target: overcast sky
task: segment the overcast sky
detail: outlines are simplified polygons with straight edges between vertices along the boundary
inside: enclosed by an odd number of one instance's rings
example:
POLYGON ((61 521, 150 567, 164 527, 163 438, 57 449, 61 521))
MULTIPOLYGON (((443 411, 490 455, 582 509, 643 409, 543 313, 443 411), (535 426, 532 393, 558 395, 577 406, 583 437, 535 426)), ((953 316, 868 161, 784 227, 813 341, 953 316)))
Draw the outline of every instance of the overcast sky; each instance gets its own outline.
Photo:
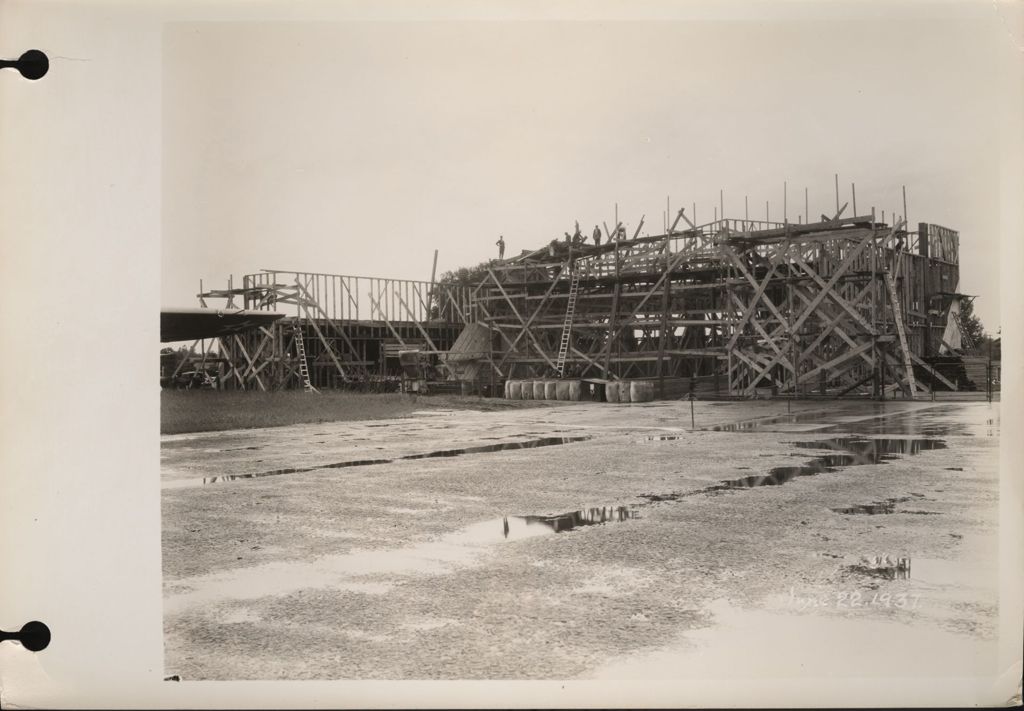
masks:
POLYGON ((978 2, 953 21, 888 19, 791 22, 469 22, 202 23, 167 25, 164 36, 162 304, 193 307, 200 278, 209 289, 263 268, 428 280, 434 248, 440 250, 438 273, 496 256, 495 240, 502 233, 511 253, 540 246, 580 222, 585 232, 618 213, 632 230, 646 213, 646 232, 661 233, 666 199, 709 221, 724 189, 726 214, 742 218, 746 194, 752 215, 782 217, 784 180, 789 184, 788 217, 803 217, 804 187, 809 187, 811 216, 835 211, 834 172, 839 174, 843 202, 856 182, 858 213, 903 211, 901 185, 907 185, 909 221, 939 223, 961 231, 961 291, 981 295, 976 307, 990 331, 999 325, 999 170, 997 50, 1007 35, 997 15, 978 2))

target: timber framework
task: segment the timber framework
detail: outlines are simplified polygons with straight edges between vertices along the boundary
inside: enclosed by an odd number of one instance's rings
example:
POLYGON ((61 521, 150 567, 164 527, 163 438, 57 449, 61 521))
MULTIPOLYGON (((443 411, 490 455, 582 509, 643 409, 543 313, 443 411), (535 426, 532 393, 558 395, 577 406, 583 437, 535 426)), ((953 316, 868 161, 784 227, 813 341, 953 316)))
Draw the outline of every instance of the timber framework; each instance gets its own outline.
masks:
POLYGON ((400 375, 398 352, 413 349, 436 359, 441 379, 463 384, 462 391, 500 392, 501 382, 519 379, 571 379, 599 385, 622 380, 652 380, 657 397, 676 397, 687 389, 749 398, 767 391, 789 395, 880 396, 900 390, 906 397, 965 387, 962 352, 969 347, 959 315, 962 302, 972 297, 959 292, 959 233, 936 224, 920 223, 911 231, 901 218, 886 224, 873 213, 843 217, 844 208, 811 224, 724 218, 698 226, 681 209, 662 235, 628 237, 620 224, 605 230, 603 244, 584 244, 567 236, 508 259, 491 260, 468 285, 269 270, 243 276, 242 287, 200 292, 200 306, 225 298, 227 307, 286 314, 275 323, 220 337, 211 359, 220 365, 222 386, 245 389, 328 388, 387 381, 400 375))
POLYGON ((509 378, 558 377, 653 380, 661 397, 682 378, 730 395, 753 396, 762 388, 789 394, 866 395, 899 388, 908 398, 937 389, 958 390, 947 363, 962 349, 959 294, 958 234, 951 229, 923 223, 910 232, 902 221, 885 225, 872 214, 842 218, 841 213, 807 225, 723 218, 698 227, 680 210, 672 227, 664 234, 583 246, 554 242, 545 248, 495 265, 472 295, 472 304, 499 336, 495 367, 509 378))

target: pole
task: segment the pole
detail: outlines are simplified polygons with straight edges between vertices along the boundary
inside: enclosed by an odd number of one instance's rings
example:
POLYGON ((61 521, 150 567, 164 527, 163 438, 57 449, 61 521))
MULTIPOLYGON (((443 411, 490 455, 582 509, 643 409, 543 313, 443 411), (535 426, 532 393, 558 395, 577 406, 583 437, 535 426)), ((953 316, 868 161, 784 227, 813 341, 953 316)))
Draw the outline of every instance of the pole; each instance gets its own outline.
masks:
POLYGON ((836 206, 836 215, 838 215, 840 209, 839 200, 838 174, 838 172, 835 176, 835 184, 836 206))
POLYGON ((993 395, 993 366, 992 355, 993 341, 991 337, 990 337, 988 345, 988 355, 987 378, 987 390, 988 400, 991 404, 993 395))
POLYGON ((805 209, 804 220, 805 224, 810 224, 809 215, 809 207, 808 188, 805 187, 805 209))
MULTIPOLYGON (((435 249, 434 251, 430 285, 430 295, 427 304, 427 311, 426 318, 430 320, 431 316, 430 310, 432 306, 435 293, 435 286, 436 270, 438 255, 438 249, 435 249)), ((440 305, 439 303, 438 315, 440 318, 440 305)))
POLYGON ((788 221, 788 210, 787 183, 788 182, 784 181, 784 223, 788 221))
POLYGON ((493 347, 493 318, 488 319, 488 338, 489 354, 488 359, 490 367, 489 369, 490 375, 490 382, 489 386, 488 397, 493 398, 495 390, 495 373, 493 347))
POLYGON ((906 231, 909 232, 909 221, 907 216, 906 188, 904 184, 902 187, 903 209, 904 207, 903 217, 907 224, 906 231))
POLYGON ((857 216, 856 200, 855 183, 851 183, 853 216, 857 216))

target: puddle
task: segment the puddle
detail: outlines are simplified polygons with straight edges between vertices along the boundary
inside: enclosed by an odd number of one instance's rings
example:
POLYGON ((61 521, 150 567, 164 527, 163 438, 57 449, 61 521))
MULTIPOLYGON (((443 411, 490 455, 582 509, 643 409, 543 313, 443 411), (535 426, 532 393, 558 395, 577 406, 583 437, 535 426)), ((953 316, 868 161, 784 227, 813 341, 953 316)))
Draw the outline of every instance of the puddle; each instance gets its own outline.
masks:
POLYGON ((770 431, 787 432, 812 431, 846 433, 920 436, 924 437, 965 436, 983 435, 992 436, 998 427, 998 418, 983 420, 970 412, 966 421, 950 422, 947 409, 940 406, 928 406, 909 409, 887 409, 882 405, 876 405, 872 415, 841 415, 827 411, 817 411, 781 414, 702 428, 706 431, 745 432, 770 431))
POLYGON ((904 455, 915 455, 924 451, 947 448, 944 440, 929 439, 844 437, 824 440, 791 443, 799 449, 822 449, 842 451, 854 460, 851 464, 875 464, 904 455))
POLYGON ((860 563, 843 567, 846 571, 852 573, 867 577, 879 578, 887 580, 902 580, 911 578, 911 559, 907 557, 876 556, 872 558, 863 558, 860 563))
POLYGON ((698 494, 711 494, 722 491, 781 485, 798 477, 811 476, 827 472, 834 472, 843 467, 871 464, 876 464, 905 455, 916 455, 923 451, 947 448, 943 440, 917 439, 871 439, 859 437, 847 437, 822 440, 790 443, 799 449, 834 450, 838 453, 815 457, 802 465, 777 467, 770 470, 766 474, 745 476, 691 492, 663 494, 642 494, 638 496, 650 503, 661 501, 675 501, 698 494))
POLYGON ((585 527, 607 523, 620 522, 640 518, 637 504, 630 507, 622 506, 593 507, 551 516, 528 515, 524 516, 505 516, 475 524, 449 537, 453 542, 474 544, 478 545, 517 540, 539 536, 566 532, 585 527))
POLYGON ((781 424, 795 424, 809 422, 818 422, 829 414, 825 411, 814 411, 759 418, 738 422, 715 425, 704 429, 705 431, 728 432, 739 432, 756 431, 766 426, 781 424))
POLYGON ((467 447, 454 449, 442 450, 391 458, 352 460, 343 462, 319 464, 313 466, 284 468, 260 472, 244 473, 165 482, 161 487, 165 489, 184 488, 240 480, 309 472, 317 470, 367 466, 390 463, 398 461, 442 457, 452 457, 468 454, 484 453, 560 445, 589 440, 591 436, 577 436, 575 437, 547 437, 530 440, 467 447))
POLYGON ((636 505, 631 507, 619 506, 593 507, 551 516, 505 516, 480 522, 433 540, 398 549, 356 551, 304 561, 274 562, 180 580, 181 591, 164 597, 164 613, 169 615, 222 599, 251 600, 273 595, 283 595, 307 588, 321 588, 370 595, 387 593, 393 586, 392 582, 383 583, 367 578, 399 574, 445 574, 457 566, 473 563, 494 544, 568 532, 583 527, 640 518, 636 505))
POLYGON ((864 557, 858 564, 845 566, 846 571, 862 576, 887 580, 913 580, 933 585, 949 585, 961 587, 988 586, 996 579, 996 573, 984 566, 991 561, 975 561, 960 562, 942 559, 922 557, 899 557, 886 555, 884 556, 864 557))
POLYGON ((517 449, 533 448, 566 444, 590 439, 589 435, 576 437, 547 437, 517 442, 511 442, 446 450, 440 450, 423 454, 409 455, 397 458, 395 460, 411 460, 438 457, 451 457, 466 454, 492 452, 517 449))
POLYGON ((891 498, 884 501, 838 508, 831 508, 833 512, 846 515, 868 515, 891 514, 896 513, 896 504, 912 500, 910 497, 901 497, 899 498, 891 498))

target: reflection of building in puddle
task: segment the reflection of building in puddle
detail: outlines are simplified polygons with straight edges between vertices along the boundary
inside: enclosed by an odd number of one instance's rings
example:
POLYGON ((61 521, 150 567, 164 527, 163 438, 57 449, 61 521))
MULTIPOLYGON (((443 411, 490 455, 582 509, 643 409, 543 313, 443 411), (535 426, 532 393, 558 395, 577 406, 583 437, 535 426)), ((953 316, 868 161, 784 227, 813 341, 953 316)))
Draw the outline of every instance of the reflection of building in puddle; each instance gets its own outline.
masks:
POLYGON ((891 580, 911 579, 911 559, 907 557, 896 557, 885 555, 883 556, 863 557, 860 563, 845 567, 848 571, 866 576, 891 580))
POLYGON ((565 532, 587 526, 624 521, 641 517, 635 505, 631 507, 619 506, 594 507, 552 516, 504 516, 498 519, 492 519, 472 525, 448 537, 448 541, 465 545, 482 545, 505 541, 513 541, 565 532))
POLYGON ((833 512, 846 515, 867 515, 890 514, 896 513, 896 504, 911 501, 910 497, 898 497, 879 502, 874 502, 870 504, 861 504, 831 509, 833 512))
POLYGON ((944 441, 929 439, 871 439, 859 437, 851 437, 791 443, 796 447, 804 449, 832 450, 838 453, 815 457, 802 465, 771 468, 766 474, 745 476, 693 491, 664 494, 645 493, 638 495, 649 503, 661 501, 675 501, 689 496, 765 486, 778 486, 798 477, 814 475, 825 472, 833 472, 842 467, 881 463, 887 460, 897 459, 899 455, 915 455, 927 450, 947 448, 944 441))
POLYGON ((815 423, 820 421, 829 414, 823 411, 808 412, 759 418, 737 422, 715 425, 704 429, 708 431, 741 432, 757 431, 767 426, 782 424, 815 423))
POLYGON ((809 442, 795 442, 794 446, 805 449, 824 449, 844 452, 851 459, 846 465, 874 464, 903 455, 917 455, 923 451, 946 448, 945 442, 941 440, 917 438, 879 438, 845 437, 809 442))
POLYGON ((563 532, 585 526, 614 522, 619 522, 640 517, 636 507, 630 508, 624 506, 612 507, 594 507, 554 516, 527 516, 522 518, 529 524, 542 524, 548 526, 555 532, 563 532))

